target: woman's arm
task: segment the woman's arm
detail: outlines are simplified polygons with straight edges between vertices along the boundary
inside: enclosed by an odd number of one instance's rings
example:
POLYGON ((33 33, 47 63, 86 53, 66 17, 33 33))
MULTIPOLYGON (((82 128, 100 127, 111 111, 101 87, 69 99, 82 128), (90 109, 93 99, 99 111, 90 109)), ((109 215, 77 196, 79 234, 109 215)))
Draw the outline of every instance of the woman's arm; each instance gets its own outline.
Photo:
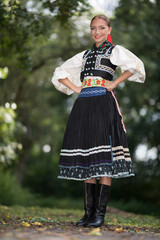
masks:
POLYGON ((126 70, 123 74, 114 81, 107 81, 106 87, 108 91, 112 91, 118 84, 124 81, 129 78, 129 77, 133 75, 133 73, 132 73, 128 70, 126 70))
POLYGON ((83 56, 86 51, 86 50, 83 51, 75 55, 64 62, 61 66, 56 68, 52 77, 51 81, 57 90, 66 94, 69 95, 75 92, 78 93, 80 92, 80 86, 82 86, 82 83, 80 79, 80 75, 81 71, 82 63, 83 56))
POLYGON ((66 86, 70 88, 70 89, 79 94, 81 92, 82 86, 78 87, 74 84, 67 78, 63 78, 65 79, 58 79, 58 81, 62 83, 66 86))
POLYGON ((119 67, 120 67, 122 73, 123 73, 128 70, 129 71, 134 74, 128 77, 128 80, 131 81, 142 83, 144 83, 145 79, 145 71, 143 62, 134 54, 132 52, 125 48, 119 45, 116 45, 113 49, 110 58, 111 63, 119 67))

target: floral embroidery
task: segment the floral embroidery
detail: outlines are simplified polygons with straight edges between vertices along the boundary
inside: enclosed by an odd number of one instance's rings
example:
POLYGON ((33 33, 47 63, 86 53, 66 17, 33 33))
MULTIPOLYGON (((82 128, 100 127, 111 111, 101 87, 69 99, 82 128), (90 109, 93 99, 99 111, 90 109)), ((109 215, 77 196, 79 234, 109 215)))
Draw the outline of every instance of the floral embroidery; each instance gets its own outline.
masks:
POLYGON ((106 79, 101 78, 99 77, 95 78, 97 77, 91 77, 87 78, 84 78, 82 85, 83 88, 91 86, 99 86, 106 87, 106 79))

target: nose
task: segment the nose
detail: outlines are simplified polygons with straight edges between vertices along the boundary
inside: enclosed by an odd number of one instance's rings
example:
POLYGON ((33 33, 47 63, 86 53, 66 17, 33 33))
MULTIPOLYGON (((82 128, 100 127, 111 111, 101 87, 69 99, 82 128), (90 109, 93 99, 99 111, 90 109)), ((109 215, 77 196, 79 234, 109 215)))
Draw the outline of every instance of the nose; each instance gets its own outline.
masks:
POLYGON ((96 30, 96 34, 98 34, 99 33, 99 29, 97 28, 96 30))

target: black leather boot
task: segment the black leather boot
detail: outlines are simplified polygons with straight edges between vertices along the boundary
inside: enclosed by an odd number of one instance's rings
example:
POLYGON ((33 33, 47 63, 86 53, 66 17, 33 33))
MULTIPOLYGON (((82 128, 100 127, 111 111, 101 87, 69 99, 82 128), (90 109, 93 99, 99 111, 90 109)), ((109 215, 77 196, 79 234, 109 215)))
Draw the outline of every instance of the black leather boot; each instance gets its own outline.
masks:
POLYGON ((85 226, 88 221, 92 218, 95 212, 95 206, 96 190, 96 184, 92 183, 84 183, 84 207, 85 213, 83 217, 76 223, 76 226, 85 226))
POLYGON ((110 186, 103 184, 98 184, 97 198, 96 201, 96 210, 94 215, 91 220, 88 221, 87 226, 94 227, 100 227, 104 222, 104 216, 105 218, 107 204, 110 196, 110 192, 111 186, 110 186))

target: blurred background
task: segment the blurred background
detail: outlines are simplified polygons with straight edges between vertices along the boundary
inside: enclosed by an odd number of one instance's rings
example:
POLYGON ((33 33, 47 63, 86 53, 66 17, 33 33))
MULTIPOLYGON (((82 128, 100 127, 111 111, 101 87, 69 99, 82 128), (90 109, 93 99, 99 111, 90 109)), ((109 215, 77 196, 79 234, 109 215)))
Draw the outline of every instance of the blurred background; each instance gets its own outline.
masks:
MULTIPOLYGON (((160 33, 159 29, 160 23, 160 1, 156 0, 72 0, 68 1, 62 0, 12 0, 14 1, 4 0, 0 2, 0 204, 9 206, 14 205, 69 208, 83 208, 83 181, 56 179, 59 169, 58 164, 60 151, 67 120, 77 95, 75 93, 69 96, 56 90, 51 82, 52 75, 56 67, 75 54, 92 47, 93 43, 90 34, 90 21, 93 16, 100 13, 106 14, 111 20, 113 44, 118 44, 127 48, 138 56, 144 63, 146 71, 146 80, 144 84, 126 81, 120 84, 115 91, 123 116, 127 132, 128 142, 136 175, 135 177, 120 179, 113 179, 110 205, 131 212, 160 216, 160 111, 160 66, 160 33)), ((121 73, 118 68, 115 77, 121 73)))

